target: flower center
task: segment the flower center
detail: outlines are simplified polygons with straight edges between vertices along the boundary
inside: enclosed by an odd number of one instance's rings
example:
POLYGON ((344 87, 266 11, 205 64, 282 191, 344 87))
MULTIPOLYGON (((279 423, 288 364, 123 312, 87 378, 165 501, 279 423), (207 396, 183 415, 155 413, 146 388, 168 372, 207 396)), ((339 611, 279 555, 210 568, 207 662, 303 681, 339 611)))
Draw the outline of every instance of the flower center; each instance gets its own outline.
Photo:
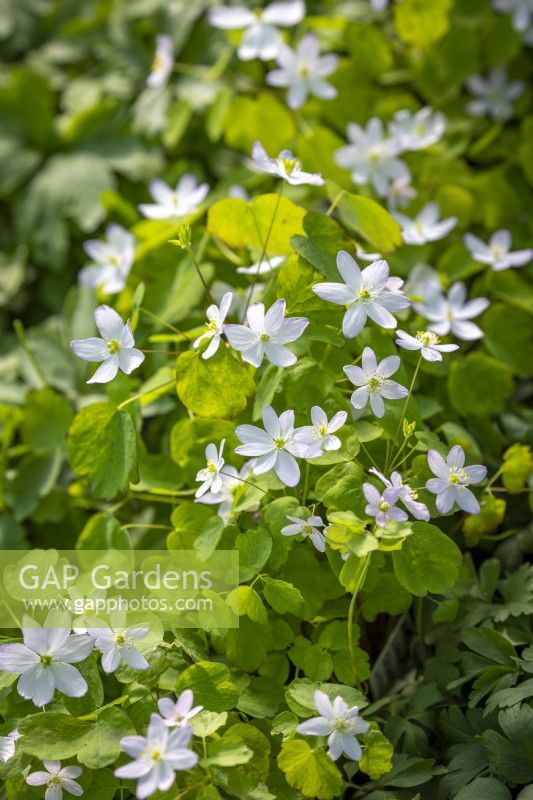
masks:
POLYGON ((298 74, 299 76, 304 78, 309 76, 310 74, 310 69, 308 65, 303 64, 298 67, 298 74))
POLYGON ((295 171, 301 169, 301 164, 297 159, 293 158, 282 158, 282 164, 284 169, 287 175, 291 174, 295 171))
POLYGON ((152 71, 156 71, 162 69, 164 66, 165 62, 162 56, 158 54, 156 54, 152 62, 151 69, 152 71))
POLYGON ((328 427, 326 424, 322 424, 324 425, 319 426, 318 431, 320 438, 326 438, 328 435, 328 427))
POLYGON ((40 661, 43 666, 49 666, 52 662, 52 656, 49 654, 42 654, 40 657, 40 661))
POLYGON ((285 439, 282 437, 278 437, 273 440, 276 447, 276 448, 281 449, 285 446, 285 439))
POLYGON ((62 782, 61 778, 57 775, 54 775, 49 778, 47 782, 49 787, 52 786, 61 786, 62 782))
POLYGON ((218 326, 216 320, 211 320, 206 326, 207 330, 210 331, 216 331, 218 326))
POLYGON ((439 341, 439 337, 431 331, 418 331, 415 338, 425 346, 436 345, 439 341))
POLYGON ((498 260, 505 254, 505 250, 500 246, 495 245, 491 246, 490 251, 491 255, 494 260, 498 260))
POLYGON ((389 509, 389 503, 383 500, 379 503, 378 507, 379 511, 383 512, 387 512, 389 509))
POLYGON ((450 473, 449 480, 452 485, 462 485, 467 484, 468 481, 466 471, 462 468, 453 468, 450 473))
POLYGON ((425 127, 423 123, 417 123, 415 126, 415 134, 418 136, 423 136, 426 132, 425 127))
POLYGON ((264 332, 259 335, 259 339, 260 341, 265 343, 269 341, 270 339, 270 337, 268 333, 264 332))
POLYGON ((116 354, 120 351, 120 343, 117 339, 113 339, 107 342, 107 347, 111 355, 115 355, 116 354))
POLYGON ((367 384, 370 391, 373 392, 377 391, 381 387, 383 383, 383 379, 374 373, 369 379, 367 384))
POLYGON ((311 525, 307 524, 303 526, 302 531, 305 535, 309 536, 313 533, 313 529, 311 525))
POLYGON ((113 255, 110 255, 108 260, 111 265, 115 266, 119 266, 120 264, 120 257, 115 254, 111 254, 113 255))
POLYGON ((209 461, 206 468, 209 473, 214 474, 217 472, 217 468, 215 463, 211 461, 209 461))
POLYGON ((124 631, 120 630, 114 632, 114 640, 117 645, 123 645, 126 641, 126 636, 124 631))
POLYGON ((370 300, 372 295, 368 288, 363 287, 359 290, 358 297, 361 300, 366 301, 370 300))
POLYGON ((341 732, 345 732, 349 731, 350 727, 350 723, 344 718, 340 717, 333 720, 332 723, 332 728, 337 731, 341 732))
POLYGON ((153 749, 150 753, 150 756, 153 761, 160 761, 162 757, 162 755, 161 751, 157 749, 153 749))

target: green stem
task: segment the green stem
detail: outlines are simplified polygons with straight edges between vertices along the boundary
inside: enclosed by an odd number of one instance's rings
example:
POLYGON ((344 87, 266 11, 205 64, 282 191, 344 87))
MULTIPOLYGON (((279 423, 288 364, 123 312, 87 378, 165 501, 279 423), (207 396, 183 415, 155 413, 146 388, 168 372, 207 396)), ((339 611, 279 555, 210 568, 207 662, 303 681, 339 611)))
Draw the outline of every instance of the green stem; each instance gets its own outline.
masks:
POLYGON ((338 204, 343 195, 347 193, 346 190, 342 189, 336 196, 330 205, 326 213, 326 216, 330 216, 333 212, 338 204))
MULTIPOLYGON (((261 255, 259 261, 259 265, 263 262, 265 258, 270 238, 278 211, 284 187, 283 181, 281 180, 277 195, 277 198, 265 240, 264 241, 261 255)), ((256 284, 259 271, 258 269, 253 276, 243 314, 242 321, 244 322, 249 304, 253 293, 253 290, 256 284)))
MULTIPOLYGON (((409 388, 407 397, 406 397, 402 411, 397 428, 392 441, 392 448, 394 448, 399 433, 402 427, 403 422, 413 390, 420 367, 422 360, 422 355, 420 354, 409 388)), ((388 458, 385 467, 385 473, 387 472, 388 468, 388 458)))
POLYGON ((134 395, 122 402, 117 406, 117 410, 120 410, 132 402, 148 394, 155 392, 172 384, 176 381, 173 379, 155 387, 150 388, 134 395))
POLYGON ((371 553, 361 559, 359 571, 353 592, 350 604, 348 616, 348 642, 352 665, 356 676, 357 683, 356 664, 356 652, 353 634, 353 624, 357 597, 364 583, 370 562, 371 557, 371 553))
POLYGON ((197 273, 200 280, 202 284, 207 297, 210 303, 216 305, 216 304, 211 294, 209 287, 201 270, 197 259, 191 246, 187 249, 191 257, 197 273))
POLYGON ((183 332, 162 318, 156 315, 149 311, 145 308, 141 306, 138 311, 142 312, 155 321, 166 327, 171 330, 175 333, 178 334, 188 341, 192 340, 183 332))

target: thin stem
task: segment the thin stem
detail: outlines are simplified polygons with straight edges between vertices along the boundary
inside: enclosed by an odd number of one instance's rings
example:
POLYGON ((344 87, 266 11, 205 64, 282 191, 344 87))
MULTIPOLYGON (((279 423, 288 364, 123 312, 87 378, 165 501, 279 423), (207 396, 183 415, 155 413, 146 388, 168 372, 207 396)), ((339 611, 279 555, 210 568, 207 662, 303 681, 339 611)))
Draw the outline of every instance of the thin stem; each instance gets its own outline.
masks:
POLYGON ((237 477, 228 473, 221 469, 220 472, 222 474, 227 475, 243 483, 245 483, 259 490, 265 494, 272 496, 269 491, 264 489, 256 484, 241 477, 237 477))
POLYGON ((211 294, 209 287, 201 270, 199 264, 192 248, 192 246, 189 246, 188 251, 192 259, 197 273, 203 286, 205 292, 208 299, 211 304, 216 304, 211 294))
MULTIPOLYGON (((397 428, 392 441, 392 447, 394 447, 399 433, 402 427, 403 422, 416 380, 420 367, 422 359, 422 355, 420 353, 418 360, 411 382, 409 388, 407 397, 406 397, 402 411, 397 428)), ((385 466, 385 473, 388 468, 388 460, 385 466)))
MULTIPOLYGON (((260 265, 265 259, 269 241, 277 214, 282 195, 283 194, 284 184, 281 180, 277 195, 277 198, 265 240, 264 241, 262 252, 259 261, 260 265)), ((259 271, 259 268, 256 273, 254 273, 250 289, 243 313, 242 321, 244 321, 257 279, 259 271)))
MULTIPOLYGON (((399 461, 395 460, 391 466, 390 471, 396 469, 402 465, 410 456, 416 449, 418 445, 418 443, 411 447, 410 449, 403 458, 399 461)), ((423 488, 425 487, 421 487, 419 488, 423 488)))
POLYGON ((162 350, 158 349, 147 349, 141 348, 141 352, 148 354, 156 354, 172 356, 178 357, 181 353, 179 352, 162 350))
POLYGON ((332 202, 329 207, 326 213, 326 216, 330 216, 333 212, 338 204, 343 195, 347 193, 346 190, 342 189, 337 195, 332 202))
POLYGON ((371 455, 368 450, 362 442, 358 442, 361 448, 374 467, 377 469, 379 469, 377 464, 373 457, 371 455))
POLYGON ((133 523, 129 523, 121 526, 122 529, 125 530, 130 528, 149 529, 156 529, 173 530, 172 526, 165 525, 161 524, 133 523))
POLYGON ((132 402, 148 394, 158 391, 158 390, 174 384, 175 380, 173 379, 155 387, 150 388, 138 393, 127 399, 118 405, 117 408, 119 411, 132 402))
POLYGON ((138 311, 142 312, 154 320, 171 330, 175 333, 178 334, 188 341, 192 341, 186 334, 165 320, 149 311, 145 307, 140 306, 138 311))
POLYGON ((362 563, 360 565, 359 573, 353 592, 350 604, 348 616, 348 641, 351 660, 357 683, 357 679, 355 654, 356 656, 355 644, 353 634, 353 623, 356 606, 356 602, 358 594, 364 583, 370 562, 372 553, 370 553, 362 559, 362 563))

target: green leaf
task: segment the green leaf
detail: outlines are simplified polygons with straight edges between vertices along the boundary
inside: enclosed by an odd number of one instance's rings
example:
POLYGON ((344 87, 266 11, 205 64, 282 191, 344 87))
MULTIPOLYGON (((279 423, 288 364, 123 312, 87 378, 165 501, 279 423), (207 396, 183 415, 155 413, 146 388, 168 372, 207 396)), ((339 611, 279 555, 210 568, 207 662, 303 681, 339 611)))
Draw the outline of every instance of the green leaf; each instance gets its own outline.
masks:
POLYGON ((76 416, 70 428, 68 436, 68 455, 73 470, 87 478, 95 495, 104 499, 111 499, 128 488, 130 481, 134 480, 136 475, 136 438, 133 423, 128 413, 106 402, 99 402, 84 407, 76 416))
POLYGON ((293 138, 296 130, 293 116, 282 102, 269 92, 260 92, 254 97, 240 95, 228 106, 224 121, 225 139, 228 145, 233 149, 241 150, 249 155, 256 140, 264 141, 264 131, 269 130, 268 143, 269 155, 276 156, 293 138))
POLYGON ((246 246, 254 247, 262 251, 267 241, 267 254, 292 254, 291 236, 303 233, 302 223, 306 210, 279 194, 265 194, 254 199, 251 203, 240 199, 226 199, 216 202, 208 211, 207 229, 210 234, 221 239, 230 247, 235 249, 246 246))
POLYGON ((461 561, 461 552, 452 540, 435 526, 424 522, 413 522, 413 534, 405 539, 401 550, 392 552, 394 570, 400 584, 413 594, 419 596, 425 596, 428 592, 437 593, 443 593, 452 587, 458 578, 461 561))
POLYGON ((424 0, 404 0, 394 6, 394 19, 395 27, 401 39, 408 44, 424 48, 441 39, 448 30, 449 26, 449 14, 454 0, 433 0, 429 3, 424 0))
POLYGON ((245 585, 241 585, 230 592, 227 598, 228 605, 240 616, 247 616, 252 620, 261 624, 266 624, 268 620, 268 616, 264 605, 260 597, 254 589, 245 585))
POLYGON ((122 529, 118 520, 109 514, 105 513, 99 513, 91 517, 85 525, 77 541, 76 545, 76 549, 95 550, 120 549, 131 549, 131 542, 128 533, 122 529))
POLYGON ((125 713, 119 709, 113 707, 102 709, 95 721, 81 720, 59 712, 50 712, 31 715, 23 719, 19 725, 19 731, 23 737, 20 741, 20 746, 23 751, 41 759, 63 760, 76 756, 81 763, 92 769, 98 769, 114 762, 120 753, 120 740, 123 736, 134 733, 131 723, 125 713))
POLYGON ((304 600, 303 596, 298 589, 288 582, 275 579, 268 576, 263 576, 264 590, 264 595, 267 600, 274 610, 282 614, 287 613, 298 614, 301 610, 304 600))
POLYGON ((179 675, 176 685, 177 694, 188 688, 193 691, 196 704, 203 705, 207 710, 220 712, 228 710, 234 707, 239 695, 239 691, 231 679, 229 669, 223 664, 206 661, 200 661, 186 669, 179 675))
POLYGON ((382 253, 387 253, 402 245, 401 226, 383 207, 373 200, 364 196, 352 194, 346 191, 342 191, 336 184, 327 181, 328 198, 333 202, 340 194, 337 204, 338 213, 342 222, 348 229, 356 232, 382 253))
POLYGON ((330 800, 343 792, 343 780, 339 770, 323 750, 312 749, 308 742, 301 739, 294 739, 285 742, 277 759, 278 765, 284 773, 290 786, 300 791, 304 797, 313 798, 320 800, 330 800))
POLYGON ((533 454, 530 447, 516 443, 507 449, 504 454, 502 469, 502 478, 505 488, 511 493, 518 492, 523 489, 529 476, 533 467, 533 454))
POLYGON ((368 733, 361 736, 361 743, 363 747, 363 755, 358 765, 360 770, 366 774, 373 780, 375 780, 388 773, 392 767, 392 760, 394 749, 390 741, 378 730, 371 729, 368 733))
POLYGON ((228 348, 221 346, 216 354, 208 360, 203 359, 198 351, 185 351, 176 361, 176 386, 178 397, 188 410, 201 417, 224 418, 234 418, 246 408, 247 398, 252 395, 255 389, 255 384, 251 375, 252 370, 249 366, 233 357, 228 348))
POLYGON ((485 778, 477 778, 471 783, 464 787, 454 796, 454 800, 489 800, 511 800, 511 794, 508 788, 502 783, 494 778, 487 777, 485 778))
POLYGON ((339 250, 348 250, 352 247, 349 241, 336 221, 314 211, 310 211, 304 216, 303 225, 306 236, 297 235, 292 237, 291 243, 295 251, 304 258, 329 281, 339 281, 339 275, 336 265, 336 258, 339 250))
POLYGON ((524 784, 533 781, 533 710, 528 704, 515 706, 499 713, 498 720, 504 735, 494 730, 487 730, 480 736, 483 747, 488 757, 491 768, 500 777, 513 784, 524 784))
POLYGON ((202 765, 206 767, 213 766, 232 767, 249 762, 253 755, 253 751, 245 745, 241 737, 234 733, 230 733, 226 732, 220 739, 208 745, 207 754, 207 758, 202 759, 202 765))
POLYGON ((460 360, 452 361, 448 382, 448 390, 451 402, 456 411, 463 416, 490 416, 498 414, 504 409, 507 400, 513 389, 512 372, 506 364, 498 360, 480 353, 471 353, 460 360), (486 390, 490 385, 490 391, 486 390))
POLYGON ((36 454, 45 454, 64 446, 65 437, 73 417, 73 413, 69 404, 63 397, 52 389, 47 387, 36 391, 30 392, 26 399, 25 415, 22 427, 22 435, 24 440, 36 454))

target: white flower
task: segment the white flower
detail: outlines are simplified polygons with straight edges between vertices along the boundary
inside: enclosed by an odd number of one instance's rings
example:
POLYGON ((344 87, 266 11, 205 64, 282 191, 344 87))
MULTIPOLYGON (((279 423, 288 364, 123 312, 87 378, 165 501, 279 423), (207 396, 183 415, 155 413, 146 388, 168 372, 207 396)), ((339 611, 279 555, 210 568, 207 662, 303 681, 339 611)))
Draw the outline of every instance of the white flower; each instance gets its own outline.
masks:
POLYGON ((305 458, 312 458, 322 455, 322 450, 331 451, 338 450, 341 446, 341 440, 333 434, 345 424, 348 414, 344 411, 337 412, 329 422, 325 412, 318 406, 313 406, 311 410, 311 415, 312 425, 299 428, 296 435, 297 441, 308 448, 305 454, 305 458))
POLYGON ((414 114, 407 110, 401 110, 396 113, 389 125, 389 132, 401 151, 414 151, 424 149, 436 143, 442 136, 446 127, 446 117, 440 112, 434 112, 430 107, 424 107, 414 114))
POLYGON ((294 341, 302 335, 309 322, 303 317, 285 318, 286 301, 281 299, 274 303, 266 313, 263 303, 256 303, 250 306, 247 311, 248 326, 233 324, 226 325, 224 332, 231 346, 242 353, 243 360, 256 367, 260 366, 265 356, 267 360, 279 367, 286 367, 296 363, 296 356, 283 345, 294 341))
POLYGON ((408 204, 413 198, 417 196, 417 193, 411 183, 411 175, 406 175, 395 180, 390 184, 387 192, 386 199, 389 209, 402 208, 408 204))
POLYGON ((256 141, 252 150, 252 166, 259 171, 279 177, 292 185, 310 184, 319 186, 324 184, 324 181, 319 173, 307 173, 301 169, 301 164, 290 150, 282 150, 276 159, 269 157, 261 143, 256 141))
POLYGON ((204 708, 201 705, 193 707, 193 693, 189 688, 180 694, 176 702, 174 702, 168 697, 161 698, 158 702, 158 708, 164 722, 167 727, 183 727, 187 725, 188 721, 198 714, 204 708))
POLYGON ((197 490, 195 494, 196 499, 203 496, 208 490, 216 494, 221 490, 222 484, 222 480, 220 472, 225 462, 222 456, 225 440, 221 440, 218 452, 215 444, 211 443, 206 446, 205 454, 207 463, 206 467, 197 472, 196 481, 202 481, 201 485, 197 490))
POLYGON ((507 82, 507 71, 501 68, 494 68, 484 77, 477 75, 471 76, 466 82, 468 90, 476 97, 466 105, 466 111, 473 116, 487 116, 495 120, 509 120, 513 115, 513 101, 521 95, 525 88, 524 81, 507 82))
POLYGON ((320 715, 305 721, 297 726, 297 732, 304 735, 321 736, 328 736, 328 754, 332 760, 336 760, 344 753, 355 761, 360 761, 362 754, 362 749, 355 735, 366 733, 370 727, 360 716, 358 707, 349 707, 342 697, 338 696, 331 702, 325 692, 317 690, 314 695, 315 706, 320 715))
POLYGON ((109 673, 115 672, 122 663, 135 669, 144 670, 149 667, 149 663, 136 648, 136 643, 146 637, 149 632, 149 627, 137 626, 125 627, 125 614, 118 614, 112 620, 112 628, 95 620, 88 622, 88 633, 94 638, 94 647, 102 653, 101 661, 104 672, 109 673))
POLYGON ((435 450, 430 450, 427 455, 428 465, 436 478, 429 479, 426 484, 426 488, 436 496, 436 507, 440 513, 445 514, 452 510, 456 502, 461 510, 473 514, 478 514, 480 510, 479 503, 467 486, 471 484, 476 484, 484 480, 487 474, 486 466, 478 465, 464 467, 465 455, 463 448, 457 444, 449 452, 446 460, 435 450))
POLYGON ((263 260, 256 262, 248 267, 241 267, 237 268, 237 273, 255 275, 263 275, 271 272, 286 261, 287 256, 274 256, 270 257, 266 256, 263 260))
POLYGON ((451 333, 457 338, 467 341, 478 339, 484 335, 482 330, 470 320, 485 311, 489 304, 488 298, 480 297, 467 301, 467 292, 465 284, 461 282, 456 282, 450 288, 446 297, 441 292, 431 293, 426 301, 414 304, 416 311, 430 321, 429 330, 441 336, 451 333))
POLYGON ((17 739, 21 736, 16 728, 6 736, 0 736, 0 763, 5 763, 15 755, 16 743, 17 739))
POLYGON ((106 241, 98 240, 89 240, 84 243, 83 247, 88 256, 92 259, 92 263, 82 268, 78 277, 80 284, 99 289, 109 294, 120 292, 124 287, 134 259, 135 240, 133 235, 121 226, 117 224, 110 224, 106 229, 106 241))
POLYGON ((238 55, 241 60, 250 60, 257 58, 267 61, 276 58, 283 40, 276 26, 285 27, 291 27, 299 23, 305 17, 305 5, 303 0, 285 0, 271 3, 263 9, 252 10, 243 6, 221 6, 211 9, 209 13, 209 21, 215 27, 226 30, 245 30, 238 51, 238 55))
POLYGON ((450 217, 443 220, 439 220, 439 210, 436 203, 430 202, 424 206, 414 219, 412 219, 401 213, 394 211, 392 213, 402 227, 402 233, 403 239, 406 244, 417 245, 421 245, 444 238, 457 224, 457 217, 450 217))
POLYGON ((377 12, 382 12, 387 8, 389 4, 389 0, 370 0, 370 4, 372 9, 377 12))
POLYGON ((92 589, 85 597, 82 593, 76 586, 68 588, 68 598, 64 598, 65 606, 73 616, 72 627, 74 633, 84 634, 88 632, 85 626, 85 618, 88 613, 94 613, 102 608, 106 597, 106 590, 98 588, 92 589))
POLYGON ((294 456, 302 457, 305 449, 296 441, 294 426, 294 410, 286 410, 279 417, 271 406, 267 405, 263 408, 262 417, 265 430, 249 424, 239 425, 236 429, 236 434, 242 444, 236 448, 235 452, 241 455, 254 457, 252 464, 252 472, 257 475, 265 473, 273 469, 282 483, 288 486, 296 486, 300 479, 300 470, 294 456))
POLYGON ((397 522, 406 521, 408 517, 405 511, 394 506, 399 496, 397 490, 393 488, 386 488, 382 494, 370 483, 363 483, 363 491, 367 504, 364 510, 366 514, 375 518, 376 525, 383 528, 389 520, 397 522))
POLYGON ((95 321, 102 338, 92 337, 85 339, 71 341, 70 345, 75 354, 84 360, 92 362, 102 362, 87 383, 107 383, 115 377, 119 369, 128 375, 143 362, 145 357, 141 351, 134 348, 135 341, 128 321, 125 325, 120 316, 113 309, 106 305, 101 305, 94 312, 95 321))
POLYGON ((373 262, 377 261, 382 260, 382 255, 376 252, 374 253, 369 253, 364 250, 361 246, 356 244, 356 256, 361 260, 367 262, 373 262))
POLYGON ((63 790, 72 795, 78 797, 83 796, 83 790, 79 783, 73 779, 78 778, 82 773, 82 768, 78 766, 69 766, 62 768, 60 761, 44 760, 43 765, 47 771, 37 771, 29 774, 26 778, 26 783, 31 786, 41 786, 46 785, 45 800, 60 800, 63 796, 63 790))
POLYGON ((290 520, 291 524, 284 526, 280 531, 283 536, 303 535, 309 538, 316 549, 320 552, 325 552, 326 541, 324 532, 320 530, 325 524, 320 516, 311 516, 306 520, 288 515, 286 519, 290 520))
POLYGON ((493 0, 493 7, 496 11, 504 13, 509 12, 512 16, 512 25, 515 30, 519 32, 525 32, 531 24, 533 16, 533 4, 532 0, 493 0))
POLYGON ((338 65, 338 56, 331 54, 320 56, 320 46, 317 38, 312 34, 308 34, 300 41, 295 50, 284 44, 281 45, 277 56, 279 68, 268 73, 266 79, 268 84, 275 87, 288 87, 287 103, 290 108, 295 109, 300 108, 306 101, 309 94, 316 96, 322 99, 332 99, 336 97, 337 93, 336 89, 324 80, 336 70, 338 65))
POLYGON ((368 317, 381 326, 387 328, 395 328, 397 323, 391 311, 397 312, 409 306, 410 302, 399 289, 396 280, 389 278, 389 266, 385 260, 376 261, 361 271, 352 257, 346 251, 339 251, 335 264, 345 283, 320 283, 313 286, 313 292, 323 299, 347 308, 342 324, 343 335, 347 338, 353 338, 359 334, 364 327, 368 317))
POLYGON ((435 296, 442 294, 440 277, 438 272, 429 266, 422 264, 417 264, 411 269, 403 291, 417 301, 429 302, 435 296))
POLYGON ((47 705, 52 699, 55 689, 70 697, 82 697, 87 691, 87 683, 78 670, 71 664, 80 662, 87 658, 94 646, 93 639, 87 635, 70 635, 70 630, 61 628, 42 628, 26 617, 23 621, 22 635, 24 643, 7 644, 0 646, 0 670, 20 675, 17 687, 18 693, 26 699, 32 700, 37 707, 47 705))
POLYGON ((515 267, 520 267, 528 263, 533 257, 533 249, 530 248, 511 252, 512 238, 509 230, 501 229, 492 234, 488 244, 472 234, 465 234, 464 242, 472 258, 478 262, 490 265, 494 271, 501 271, 515 267))
POLYGON ((150 182, 149 189, 155 204, 141 204, 137 207, 143 215, 150 219, 162 220, 187 216, 196 212, 208 194, 209 188, 207 183, 198 184, 194 175, 186 173, 182 176, 174 189, 161 180, 154 180, 150 182))
POLYGON ((138 779, 136 794, 137 800, 142 800, 159 790, 165 792, 171 787, 175 779, 175 771, 191 769, 198 763, 198 755, 188 748, 193 734, 190 726, 179 727, 173 730, 169 729, 162 718, 153 712, 151 716, 146 737, 136 735, 123 737, 120 743, 121 749, 135 760, 115 770, 115 777, 127 779, 138 779))
POLYGON ((350 143, 336 151, 334 155, 335 162, 340 166, 350 170, 352 181, 356 184, 371 184, 379 196, 386 197, 390 182, 400 179, 409 179, 410 175, 407 165, 397 157, 398 153, 397 143, 392 139, 384 135, 383 124, 379 118, 372 118, 364 128, 354 123, 347 124, 347 137, 350 143))
POLYGON ((208 321, 205 332, 196 339, 193 344, 193 348, 198 348, 201 342, 205 340, 210 340, 209 344, 202 354, 202 359, 208 359, 217 352, 224 329, 224 324, 226 317, 229 312, 233 299, 233 294, 230 291, 223 296, 219 307, 214 304, 209 306, 206 312, 206 316, 208 321))
POLYGON ((375 416, 380 418, 384 416, 385 410, 383 399, 399 399, 407 396, 407 389, 395 381, 390 380, 390 376, 394 374, 400 367, 400 358, 396 356, 385 357, 378 365, 374 351, 369 346, 363 350, 362 359, 362 367, 350 365, 344 366, 343 370, 351 382, 358 387, 351 396, 351 402, 355 409, 363 409, 369 402, 375 416))
POLYGON ((172 72, 174 61, 173 43, 171 37, 167 35, 158 35, 156 38, 156 49, 150 72, 146 82, 148 87, 153 88, 161 88, 165 86, 172 72))
POLYGON ((426 505, 418 500, 417 492, 403 482, 401 474, 396 471, 392 472, 390 480, 375 468, 368 470, 375 475, 383 482, 387 489, 391 489, 395 491, 398 498, 408 510, 412 516, 419 520, 429 521, 430 515, 426 505))
POLYGON ((220 472, 221 485, 218 492, 208 491, 195 501, 203 504, 214 505, 218 505, 218 515, 223 520, 225 524, 231 520, 235 493, 238 488, 243 486, 244 479, 246 479, 251 471, 249 464, 245 464, 239 472, 234 466, 226 465, 223 471, 220 472))
POLYGON ((436 333, 429 330, 423 331, 418 331, 414 337, 402 330, 397 330, 396 344, 400 347, 409 350, 419 351, 424 359, 428 361, 442 361, 442 352, 451 352, 458 349, 458 345, 454 344, 439 344, 439 338, 436 333))

